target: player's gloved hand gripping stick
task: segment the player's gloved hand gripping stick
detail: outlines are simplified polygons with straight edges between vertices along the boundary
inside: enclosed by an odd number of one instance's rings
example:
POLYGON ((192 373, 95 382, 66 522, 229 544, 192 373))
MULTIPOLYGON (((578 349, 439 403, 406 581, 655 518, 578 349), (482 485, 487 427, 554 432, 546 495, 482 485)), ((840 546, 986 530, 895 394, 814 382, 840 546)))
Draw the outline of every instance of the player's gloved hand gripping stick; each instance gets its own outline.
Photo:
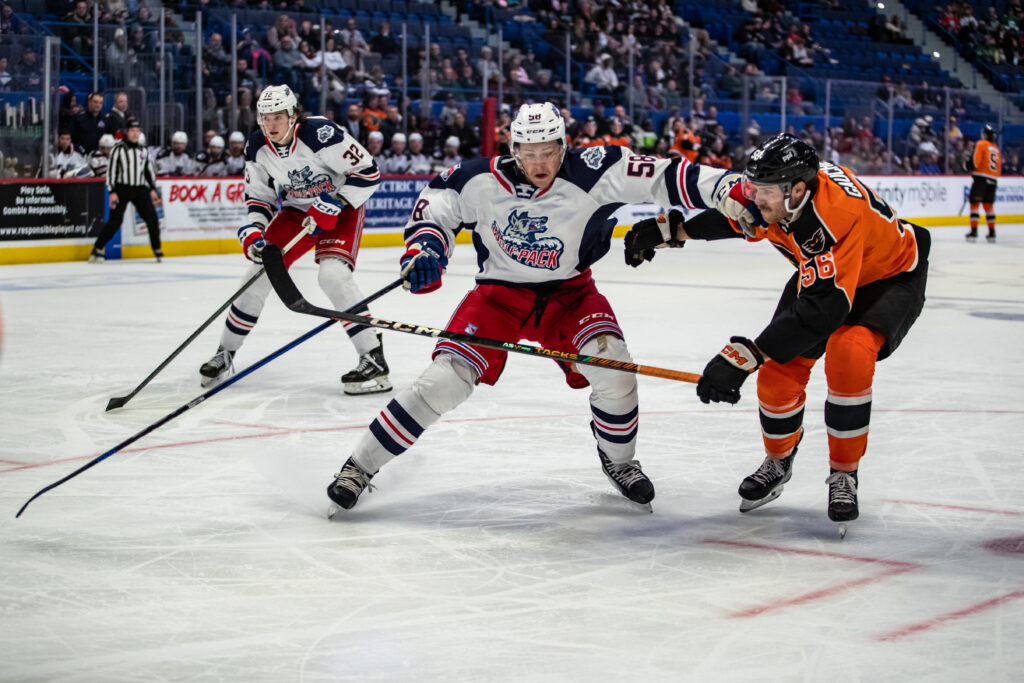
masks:
POLYGON ((289 309, 304 314, 344 321, 421 336, 457 341, 467 344, 494 348, 506 351, 574 363, 578 365, 588 365, 637 374, 693 383, 700 381, 700 375, 696 374, 604 358, 554 350, 459 333, 428 327, 392 321, 365 315, 360 315, 318 307, 305 300, 286 269, 280 249, 273 245, 268 245, 264 252, 264 263, 268 277, 277 294, 289 309))
MULTIPOLYGON (((155 369, 137 386, 128 395, 110 398, 105 410, 109 411, 122 407, 136 395, 183 350, 193 341, 213 322, 241 295, 265 273, 262 267, 230 297, 155 369)), ((260 255, 265 244, 261 229, 256 236, 246 245, 242 245, 247 257, 258 265, 262 263, 260 255)), ((305 225, 307 231, 301 231, 284 247, 283 251, 287 252, 308 234, 314 232, 305 225)))

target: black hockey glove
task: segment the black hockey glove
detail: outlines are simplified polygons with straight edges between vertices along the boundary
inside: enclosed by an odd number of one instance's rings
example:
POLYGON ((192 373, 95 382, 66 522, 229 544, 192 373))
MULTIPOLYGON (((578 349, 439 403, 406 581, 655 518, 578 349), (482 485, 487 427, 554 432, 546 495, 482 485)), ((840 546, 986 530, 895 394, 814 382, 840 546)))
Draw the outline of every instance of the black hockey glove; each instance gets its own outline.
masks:
POLYGON ((720 402, 737 403, 740 398, 740 388, 747 377, 758 369, 764 362, 763 356, 752 341, 744 337, 732 336, 728 344, 706 366, 696 388, 697 395, 703 403, 720 402))
POLYGON ((637 267, 645 261, 651 261, 655 254, 654 249, 666 246, 675 248, 684 246, 685 241, 677 240, 675 236, 678 227, 685 223, 683 213, 678 210, 673 210, 666 214, 661 214, 656 217, 642 220, 633 225, 625 237, 625 263, 632 267, 637 267))

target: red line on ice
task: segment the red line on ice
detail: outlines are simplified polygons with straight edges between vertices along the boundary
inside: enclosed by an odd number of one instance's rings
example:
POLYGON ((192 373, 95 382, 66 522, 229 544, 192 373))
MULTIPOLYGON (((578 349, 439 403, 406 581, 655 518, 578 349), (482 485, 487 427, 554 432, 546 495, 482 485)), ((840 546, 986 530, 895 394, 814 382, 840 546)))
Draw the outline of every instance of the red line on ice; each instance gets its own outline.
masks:
POLYGON ((876 640, 885 641, 895 640, 939 626, 955 620, 975 614, 1018 598, 1024 598, 1024 590, 1018 590, 957 611, 946 613, 925 621, 914 624, 876 636, 876 640))
POLYGON ((923 506, 965 511, 1007 515, 1016 516, 1024 516, 1024 513, 1018 511, 1002 510, 996 509, 953 505, 934 503, 919 501, 913 501, 898 499, 883 499, 887 502, 915 506, 923 506))
POLYGON ((762 605, 730 613, 730 618, 747 618, 761 615, 766 612, 806 603, 829 597, 848 590, 920 568, 922 565, 905 562, 819 551, 807 550, 740 542, 709 539, 703 542, 708 543, 775 552, 845 560, 863 563, 881 565, 886 568, 869 576, 844 582, 792 597, 778 600, 762 605))

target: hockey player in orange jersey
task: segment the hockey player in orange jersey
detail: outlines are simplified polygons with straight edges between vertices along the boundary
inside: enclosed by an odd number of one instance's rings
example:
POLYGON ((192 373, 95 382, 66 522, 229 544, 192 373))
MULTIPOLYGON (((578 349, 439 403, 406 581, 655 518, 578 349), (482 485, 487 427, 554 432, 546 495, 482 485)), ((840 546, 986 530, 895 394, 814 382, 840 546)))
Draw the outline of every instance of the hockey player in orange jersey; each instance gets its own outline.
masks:
POLYGON ((790 260, 797 270, 785 287, 771 322, 754 340, 736 335, 707 365, 696 391, 702 401, 737 403, 744 380, 757 371, 757 391, 763 440, 767 455, 760 467, 741 482, 741 511, 746 512, 777 498, 791 475, 794 456, 804 433, 805 389, 815 362, 823 356, 828 389, 825 410, 830 466, 828 516, 843 524, 858 517, 858 465, 866 450, 875 364, 895 350, 923 308, 930 241, 929 231, 899 219, 891 208, 847 169, 819 161, 813 147, 787 134, 770 139, 752 152, 744 175, 724 173, 715 188, 713 210, 685 222, 680 211, 636 223, 626 237, 626 262, 635 266, 652 257, 656 246, 674 246, 673 240, 744 237, 749 241, 767 240, 790 260))
POLYGON ((997 184, 1001 171, 1001 156, 999 148, 995 143, 996 131, 991 125, 986 124, 982 130, 982 137, 975 145, 970 167, 974 179, 969 192, 970 214, 970 230, 966 235, 967 241, 975 241, 978 235, 977 231, 979 222, 979 203, 985 210, 988 230, 987 241, 994 242, 996 237, 995 228, 996 218, 994 206, 997 184))

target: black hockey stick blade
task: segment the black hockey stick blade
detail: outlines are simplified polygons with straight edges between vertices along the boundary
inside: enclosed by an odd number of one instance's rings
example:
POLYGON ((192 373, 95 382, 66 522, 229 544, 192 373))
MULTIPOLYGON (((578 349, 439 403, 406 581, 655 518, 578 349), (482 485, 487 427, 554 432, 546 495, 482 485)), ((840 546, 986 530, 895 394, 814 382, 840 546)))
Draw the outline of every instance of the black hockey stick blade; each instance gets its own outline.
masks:
MULTIPOLYGON (((303 297, 288 272, 279 249, 269 245, 263 252, 264 265, 271 284, 282 301, 290 310, 310 315, 344 321, 421 336, 455 341, 467 344, 500 349, 505 351, 575 363, 693 383, 697 383, 701 376, 697 374, 592 356, 583 355, 448 331, 440 329, 382 319, 371 316, 332 310, 313 305, 303 297)), ((400 278, 390 286, 396 286, 402 282, 400 278)))

